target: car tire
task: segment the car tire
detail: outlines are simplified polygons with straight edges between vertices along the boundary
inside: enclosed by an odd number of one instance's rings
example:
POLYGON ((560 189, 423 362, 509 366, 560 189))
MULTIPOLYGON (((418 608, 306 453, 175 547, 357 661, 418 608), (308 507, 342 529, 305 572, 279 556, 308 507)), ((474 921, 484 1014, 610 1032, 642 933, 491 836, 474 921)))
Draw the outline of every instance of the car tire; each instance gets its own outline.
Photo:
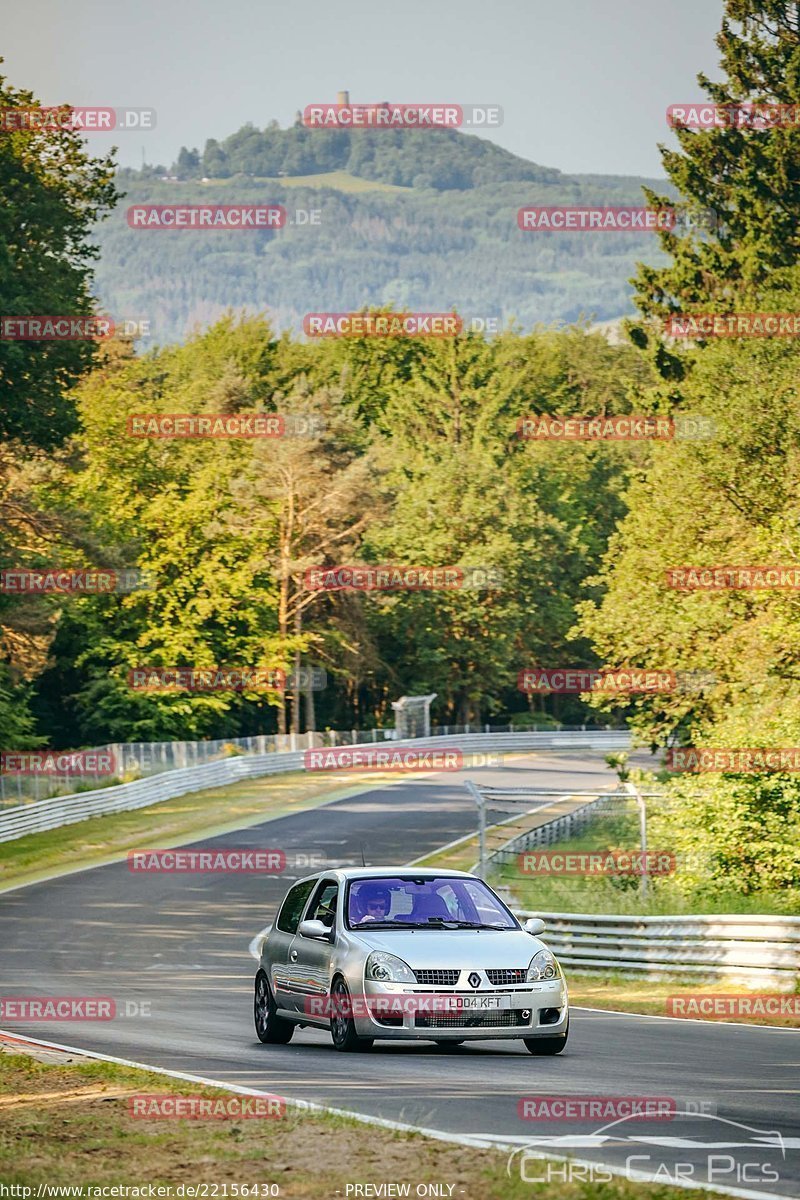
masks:
POLYGON ((551 1056, 561 1053, 567 1044, 569 1029, 569 1022, 563 1035, 550 1037, 527 1038, 523 1039, 528 1052, 535 1056, 551 1056))
POLYGON ((277 1016, 275 1003, 266 974, 259 970, 255 982, 254 1011, 254 1021, 257 1036, 262 1043, 275 1044, 287 1044, 292 1038, 295 1028, 294 1023, 277 1016))
MULTIPOLYGON (((339 1051, 346 1052, 357 1052, 370 1050, 374 1040, 357 1036, 355 1023, 351 1015, 337 1015, 334 1007, 330 1019, 330 1029, 334 1048, 339 1051)), ((350 995, 345 980, 339 976, 332 981, 331 990, 331 999, 334 1005, 339 1004, 343 1009, 350 1000, 350 995)))

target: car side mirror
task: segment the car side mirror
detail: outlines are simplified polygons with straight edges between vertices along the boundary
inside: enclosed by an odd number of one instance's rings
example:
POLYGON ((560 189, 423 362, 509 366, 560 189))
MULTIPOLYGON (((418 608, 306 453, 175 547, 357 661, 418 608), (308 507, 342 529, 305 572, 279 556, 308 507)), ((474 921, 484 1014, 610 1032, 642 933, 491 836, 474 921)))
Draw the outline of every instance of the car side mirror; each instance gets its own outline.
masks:
POLYGON ((300 922, 298 929, 298 935, 308 938, 330 940, 334 931, 319 920, 310 919, 300 922))
POLYGON ((539 918, 528 918, 525 922, 523 927, 525 931, 534 936, 538 935, 544 932, 546 928, 545 922, 539 918))

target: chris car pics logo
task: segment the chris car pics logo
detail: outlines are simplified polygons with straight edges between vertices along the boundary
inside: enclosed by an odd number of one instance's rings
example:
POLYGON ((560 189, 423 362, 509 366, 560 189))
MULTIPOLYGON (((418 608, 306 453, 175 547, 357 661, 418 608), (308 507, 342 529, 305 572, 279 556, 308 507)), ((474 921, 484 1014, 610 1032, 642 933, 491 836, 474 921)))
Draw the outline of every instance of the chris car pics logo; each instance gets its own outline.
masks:
POLYGON ((686 1105, 671 1115, 669 1129, 654 1121, 652 1131, 640 1114, 621 1117, 598 1128, 558 1135, 534 1132, 508 1158, 507 1173, 517 1170, 523 1183, 610 1183, 614 1174, 635 1181, 727 1190, 731 1185, 756 1187, 780 1182, 786 1158, 787 1141, 779 1130, 758 1128, 701 1110, 697 1105, 686 1105), (602 1156, 605 1147, 614 1148, 614 1172, 603 1163, 571 1158, 584 1152, 602 1156), (550 1160, 554 1154, 560 1161, 550 1160))

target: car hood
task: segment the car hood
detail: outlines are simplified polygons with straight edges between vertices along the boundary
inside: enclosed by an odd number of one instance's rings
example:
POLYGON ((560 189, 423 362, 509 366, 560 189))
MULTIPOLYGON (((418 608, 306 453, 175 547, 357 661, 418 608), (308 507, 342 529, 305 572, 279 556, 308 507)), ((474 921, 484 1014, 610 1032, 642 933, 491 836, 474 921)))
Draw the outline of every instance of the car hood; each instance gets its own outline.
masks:
POLYGON ((459 968, 526 968, 534 955, 546 946, 537 938, 520 930, 496 931, 445 930, 410 930, 382 931, 370 933, 352 931, 350 935, 370 950, 380 950, 396 955, 414 969, 459 968))

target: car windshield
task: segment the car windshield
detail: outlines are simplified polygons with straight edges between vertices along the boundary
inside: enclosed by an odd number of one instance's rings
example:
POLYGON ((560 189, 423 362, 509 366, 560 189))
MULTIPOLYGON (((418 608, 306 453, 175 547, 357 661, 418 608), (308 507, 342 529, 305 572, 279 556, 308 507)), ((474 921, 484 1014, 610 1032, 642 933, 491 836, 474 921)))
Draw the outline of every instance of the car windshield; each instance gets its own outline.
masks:
POLYGON ((477 879, 442 877, 415 877, 410 875, 351 880, 349 885, 346 911, 348 928, 364 928, 375 926, 388 929, 429 928, 469 928, 514 929, 518 927, 512 916, 483 882, 477 879))

